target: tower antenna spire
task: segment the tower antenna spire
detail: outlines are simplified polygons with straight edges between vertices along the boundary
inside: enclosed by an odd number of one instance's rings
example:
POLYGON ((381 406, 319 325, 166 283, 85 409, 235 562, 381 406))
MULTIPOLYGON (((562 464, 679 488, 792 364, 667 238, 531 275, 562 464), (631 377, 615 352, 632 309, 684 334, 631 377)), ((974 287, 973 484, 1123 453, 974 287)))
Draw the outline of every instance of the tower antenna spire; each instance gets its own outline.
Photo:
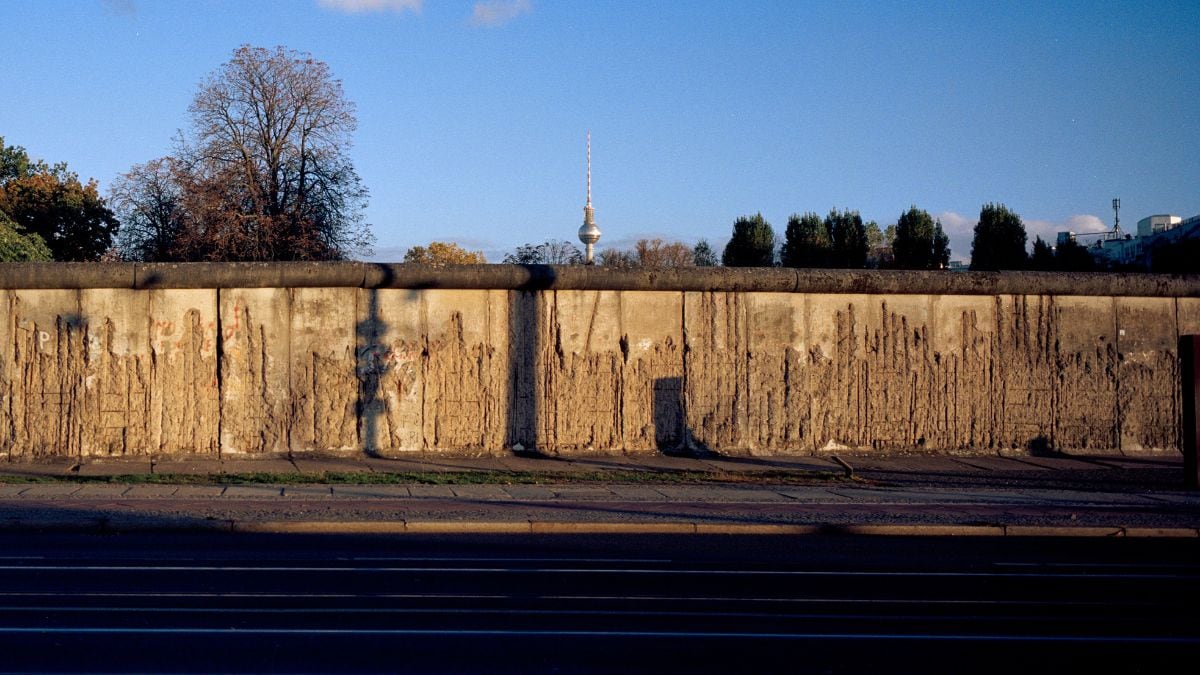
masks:
POLYGON ((591 162, 590 129, 587 133, 587 198, 584 210, 584 221, 578 232, 579 240, 586 245, 585 263, 590 265, 594 263, 594 245, 600 239, 601 233, 594 220, 594 211, 591 200, 591 162))

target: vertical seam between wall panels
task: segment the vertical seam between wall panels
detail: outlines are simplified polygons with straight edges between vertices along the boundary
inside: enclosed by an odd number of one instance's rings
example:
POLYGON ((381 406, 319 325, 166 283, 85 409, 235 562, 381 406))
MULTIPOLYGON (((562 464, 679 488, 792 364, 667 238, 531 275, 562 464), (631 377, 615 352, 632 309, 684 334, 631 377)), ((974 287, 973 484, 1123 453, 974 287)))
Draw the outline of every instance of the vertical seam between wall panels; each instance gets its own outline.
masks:
POLYGON ((686 319, 687 295, 686 291, 680 291, 680 332, 681 342, 680 347, 681 365, 680 390, 679 397, 680 411, 679 427, 683 447, 690 451, 692 447, 691 431, 688 419, 688 336, 686 319))
POLYGON ((221 293, 222 288, 218 287, 215 291, 215 328, 216 332, 215 341, 215 376, 217 387, 217 456, 219 460, 223 457, 223 423, 224 411, 223 398, 224 385, 222 372, 223 368, 224 340, 222 328, 221 293))
POLYGON ((426 288, 418 291, 418 322, 421 338, 421 351, 420 366, 421 370, 420 421, 420 450, 424 452, 429 449, 427 445, 426 426, 427 397, 428 393, 427 380, 429 372, 429 362, 431 358, 430 349, 430 335, 428 318, 427 295, 426 288))
POLYGON ((292 376, 292 288, 282 288, 285 305, 284 309, 286 332, 285 342, 286 346, 286 375, 288 398, 288 412, 286 420, 286 449, 289 453, 293 451, 292 431, 296 420, 296 407, 295 394, 292 376))
POLYGON ((1176 419, 1174 426, 1174 440, 1177 448, 1183 452, 1183 432, 1182 425, 1184 416, 1182 396, 1183 368, 1181 354, 1179 349, 1182 333, 1180 326, 1179 309, 1180 298, 1177 296, 1172 299, 1174 307, 1175 323, 1175 338, 1174 342, 1176 351, 1176 382, 1172 383, 1172 397, 1175 401, 1176 419))
POLYGON ((1116 446, 1119 454, 1125 455, 1123 427, 1123 411, 1121 398, 1122 394, 1122 376, 1124 368, 1122 368, 1122 358, 1118 303, 1120 298, 1114 295, 1111 299, 1112 305, 1112 325, 1115 348, 1114 380, 1115 386, 1115 416, 1116 446))
POLYGON ((620 435, 620 442, 622 451, 627 453, 629 449, 629 440, 626 433, 625 414, 625 402, 628 384, 627 379, 628 355, 629 350, 624 317, 624 293, 617 291, 616 295, 617 301, 617 316, 619 344, 624 343, 625 348, 621 350, 622 356, 620 363, 620 384, 618 400, 618 427, 620 435))
POLYGON ((744 385, 743 396, 740 402, 743 409, 745 425, 738 425, 738 441, 744 451, 749 451, 751 403, 752 398, 751 389, 751 376, 752 362, 749 325, 750 319, 750 305, 748 292, 731 292, 730 294, 738 299, 739 329, 738 341, 742 345, 744 360, 744 385))
MULTIPOLYGON (((362 329, 359 328, 360 315, 360 298, 365 281, 357 288, 351 288, 354 296, 352 320, 353 332, 353 339, 351 346, 353 361, 355 385, 355 403, 354 408, 355 442, 356 452, 364 457, 368 455, 366 443, 363 434, 363 421, 366 416, 364 408, 362 362, 365 358, 360 356, 361 351, 358 342, 360 334, 374 329, 374 325, 367 327, 364 319, 362 329)), ((377 446, 378 432, 373 440, 377 446)))

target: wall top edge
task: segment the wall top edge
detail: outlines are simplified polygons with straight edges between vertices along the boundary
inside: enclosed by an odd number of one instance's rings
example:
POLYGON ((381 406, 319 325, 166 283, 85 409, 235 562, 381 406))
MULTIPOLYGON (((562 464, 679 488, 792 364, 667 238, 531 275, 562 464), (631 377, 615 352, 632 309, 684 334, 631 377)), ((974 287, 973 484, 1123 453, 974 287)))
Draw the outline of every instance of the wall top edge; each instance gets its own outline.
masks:
POLYGON ((696 268, 619 270, 582 266, 514 265, 468 265, 437 268, 423 265, 350 262, 291 262, 283 263, 0 263, 0 289, 80 289, 103 288, 138 289, 334 287, 420 289, 570 290, 619 290, 717 292, 775 292, 853 294, 1127 296, 1154 297, 1200 297, 1200 275, 1013 272, 973 272, 759 268, 696 268))

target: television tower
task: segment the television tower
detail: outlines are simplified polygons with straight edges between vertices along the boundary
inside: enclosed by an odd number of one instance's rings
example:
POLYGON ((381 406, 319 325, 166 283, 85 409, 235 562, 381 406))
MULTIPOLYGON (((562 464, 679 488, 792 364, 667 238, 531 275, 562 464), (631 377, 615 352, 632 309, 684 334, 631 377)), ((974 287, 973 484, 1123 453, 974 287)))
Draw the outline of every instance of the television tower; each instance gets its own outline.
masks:
POLYGON ((587 197, 584 209, 584 221, 578 232, 579 239, 586 246, 586 264, 594 265, 594 246, 601 236, 601 232, 594 220, 594 211, 591 201, 590 132, 588 130, 587 139, 587 197))

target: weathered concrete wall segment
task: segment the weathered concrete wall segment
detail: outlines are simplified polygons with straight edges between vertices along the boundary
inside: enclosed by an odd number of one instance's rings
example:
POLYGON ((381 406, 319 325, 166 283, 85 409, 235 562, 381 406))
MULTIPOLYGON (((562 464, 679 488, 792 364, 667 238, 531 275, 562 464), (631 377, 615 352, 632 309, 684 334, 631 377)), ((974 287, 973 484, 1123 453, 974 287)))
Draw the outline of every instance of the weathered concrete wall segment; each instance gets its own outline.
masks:
MULTIPOLYGON (((0 328, 0 451, 12 459, 161 453, 404 452, 413 450, 494 453, 518 446, 550 452, 648 452, 685 447, 752 453, 814 453, 847 447, 864 450, 922 449, 974 453, 1059 449, 1071 451, 1174 452, 1179 447, 1178 335, 1200 332, 1200 281, 1186 277, 1125 280, 1114 289, 1140 289, 1148 294, 981 293, 995 282, 970 281, 960 293, 903 293, 889 289, 904 276, 828 275, 832 282, 864 291, 831 293, 736 290, 760 283, 746 278, 724 289, 662 288, 660 280, 641 289, 520 288, 521 284, 571 285, 556 270, 506 271, 518 289, 362 287, 342 268, 340 286, 190 288, 188 284, 143 287, 76 283, 67 288, 11 288, 0 293, 7 319, 0 328)), ((1020 288, 1036 291, 1028 275, 1020 288)), ((14 285, 11 267, 0 278, 14 285)))

